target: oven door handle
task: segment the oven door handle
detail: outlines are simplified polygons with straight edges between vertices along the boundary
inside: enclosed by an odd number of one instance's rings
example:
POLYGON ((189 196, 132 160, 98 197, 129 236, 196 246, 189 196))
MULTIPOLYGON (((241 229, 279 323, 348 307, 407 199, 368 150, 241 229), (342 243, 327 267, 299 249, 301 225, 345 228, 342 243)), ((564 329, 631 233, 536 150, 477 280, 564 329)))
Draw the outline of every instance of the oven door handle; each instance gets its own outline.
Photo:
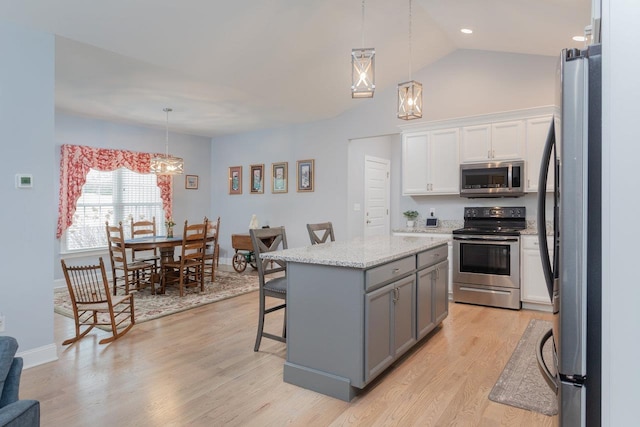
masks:
POLYGON ((487 237, 467 236, 463 236, 457 235, 453 237, 454 240, 477 241, 482 241, 489 242, 493 241, 498 242, 518 242, 518 237, 496 236, 487 237))

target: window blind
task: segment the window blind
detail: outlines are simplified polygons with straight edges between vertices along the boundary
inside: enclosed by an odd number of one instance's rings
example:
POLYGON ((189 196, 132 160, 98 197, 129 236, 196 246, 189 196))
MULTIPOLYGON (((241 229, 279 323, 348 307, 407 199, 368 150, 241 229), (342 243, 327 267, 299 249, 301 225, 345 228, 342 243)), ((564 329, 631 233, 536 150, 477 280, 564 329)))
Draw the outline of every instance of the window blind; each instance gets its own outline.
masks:
POLYGON ((122 222, 125 236, 131 236, 131 219, 138 221, 143 219, 151 220, 155 215, 157 234, 164 234, 164 212, 155 174, 140 174, 129 170, 124 167, 111 172, 107 172, 90 169, 82 193, 76 205, 76 210, 73 217, 73 224, 65 231, 64 246, 63 251, 78 251, 105 248, 107 245, 105 224, 107 220, 112 226, 122 222))

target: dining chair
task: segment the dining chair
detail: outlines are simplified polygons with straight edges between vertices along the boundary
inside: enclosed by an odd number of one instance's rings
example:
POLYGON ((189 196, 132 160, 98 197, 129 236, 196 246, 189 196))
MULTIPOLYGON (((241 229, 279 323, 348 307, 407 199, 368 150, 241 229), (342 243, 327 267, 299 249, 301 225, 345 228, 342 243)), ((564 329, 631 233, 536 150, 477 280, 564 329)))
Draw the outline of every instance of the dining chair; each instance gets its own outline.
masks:
POLYGON ((254 352, 259 350, 262 337, 265 337, 286 343, 286 297, 287 293, 286 274, 286 262, 277 260, 263 260, 260 256, 261 254, 287 248, 287 243, 285 229, 284 227, 270 227, 272 228, 250 229, 250 233, 253 249, 258 271, 259 283, 259 320, 256 341, 255 340, 254 352), (279 310, 284 310, 284 317, 282 335, 277 335, 270 333, 264 331, 264 325, 265 315, 279 310), (273 306, 267 307, 266 302, 267 296, 285 301, 273 306))
POLYGON ((151 286, 151 293, 155 295, 155 284, 157 273, 156 262, 137 261, 129 260, 127 252, 124 243, 125 238, 122 223, 120 221, 117 226, 110 226, 107 220, 106 225, 106 232, 109 252, 112 269, 113 289, 113 295, 117 295, 118 288, 123 288, 126 296, 133 289, 140 290, 147 286, 151 286))
POLYGON ((219 262, 219 245, 218 240, 220 225, 220 217, 218 217, 216 221, 208 221, 207 242, 205 247, 204 264, 205 274, 210 271, 211 281, 215 281, 215 270, 219 262))
POLYGON ((199 286, 202 293, 204 290, 204 257, 207 235, 208 220, 206 217, 203 223, 193 224, 189 225, 185 219, 180 259, 162 263, 162 276, 161 281, 163 294, 168 284, 178 284, 180 297, 184 296, 184 287, 199 286))
POLYGON ((317 244, 321 244, 327 242, 327 238, 331 241, 335 241, 333 227, 331 222, 325 222, 323 223, 311 224, 307 224, 307 228, 310 239, 312 245, 317 244))
POLYGON ((134 302, 133 294, 129 294, 117 296, 111 296, 103 260, 100 256, 98 265, 68 266, 63 259, 61 262, 69 293, 75 321, 75 337, 63 341, 63 345, 74 343, 83 337, 95 326, 109 326, 113 336, 99 340, 100 344, 109 343, 119 338, 129 331, 135 323, 134 302))
MULTIPOLYGON (((151 220, 142 219, 136 222, 132 216, 131 219, 131 238, 133 239, 143 237, 150 237, 156 235, 156 227, 155 216, 153 216, 151 220)), ((132 260, 137 261, 143 261, 152 262, 157 265, 160 258, 157 252, 157 248, 149 249, 140 250, 132 249, 132 260)))

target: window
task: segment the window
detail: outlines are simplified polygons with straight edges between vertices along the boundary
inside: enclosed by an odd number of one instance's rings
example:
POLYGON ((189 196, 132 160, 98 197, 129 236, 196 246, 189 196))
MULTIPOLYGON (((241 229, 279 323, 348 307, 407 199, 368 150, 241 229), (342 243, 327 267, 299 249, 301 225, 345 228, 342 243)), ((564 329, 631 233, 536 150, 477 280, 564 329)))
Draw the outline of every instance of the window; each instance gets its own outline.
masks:
POLYGON ((122 168, 114 171, 106 172, 91 169, 87 175, 86 182, 82 189, 82 193, 76 204, 76 210, 73 216, 73 223, 65 232, 63 240, 63 252, 99 249, 106 247, 106 238, 105 221, 115 225, 122 220, 125 236, 130 236, 131 217, 137 220, 155 218, 158 235, 164 233, 164 215, 163 206, 155 174, 141 174, 122 168))

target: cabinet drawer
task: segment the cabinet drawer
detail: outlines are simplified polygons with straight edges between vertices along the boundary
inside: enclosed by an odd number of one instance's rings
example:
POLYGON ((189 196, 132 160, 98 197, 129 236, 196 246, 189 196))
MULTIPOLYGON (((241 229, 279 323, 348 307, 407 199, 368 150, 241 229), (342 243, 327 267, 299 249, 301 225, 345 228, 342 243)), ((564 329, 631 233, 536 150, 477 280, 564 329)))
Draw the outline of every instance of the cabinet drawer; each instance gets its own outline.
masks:
MULTIPOLYGON (((522 239, 522 247, 524 250, 531 249, 535 250, 539 250, 539 241, 537 236, 533 237, 534 236, 527 236, 523 238, 522 239)), ((547 244, 550 251, 552 248, 553 237, 551 236, 547 236, 547 244)))
POLYGON ((367 270, 365 284, 366 291, 369 291, 388 281, 397 279, 415 270, 416 262, 415 256, 409 256, 374 268, 367 270))
POLYGON ((419 270, 436 264, 446 259, 448 255, 448 247, 445 243, 445 245, 426 251, 422 252, 417 255, 417 267, 419 270))

